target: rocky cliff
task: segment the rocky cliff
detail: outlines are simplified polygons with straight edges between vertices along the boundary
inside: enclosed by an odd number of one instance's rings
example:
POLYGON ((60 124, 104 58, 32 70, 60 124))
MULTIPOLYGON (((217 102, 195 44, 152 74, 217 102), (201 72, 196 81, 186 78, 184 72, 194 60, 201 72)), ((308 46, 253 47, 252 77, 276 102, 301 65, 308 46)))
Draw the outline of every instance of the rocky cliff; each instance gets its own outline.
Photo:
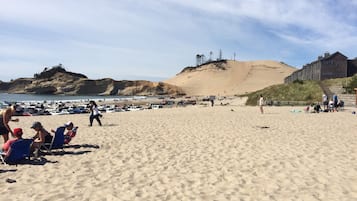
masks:
POLYGON ((55 67, 50 69, 46 69, 42 72, 38 74, 35 74, 34 78, 19 78, 9 82, 0 82, 0 90, 8 93, 53 94, 80 95, 154 95, 181 95, 185 93, 180 88, 173 85, 160 82, 140 81, 126 81, 128 80, 117 81, 109 78, 96 80, 89 79, 84 75, 67 71, 61 67, 55 67))

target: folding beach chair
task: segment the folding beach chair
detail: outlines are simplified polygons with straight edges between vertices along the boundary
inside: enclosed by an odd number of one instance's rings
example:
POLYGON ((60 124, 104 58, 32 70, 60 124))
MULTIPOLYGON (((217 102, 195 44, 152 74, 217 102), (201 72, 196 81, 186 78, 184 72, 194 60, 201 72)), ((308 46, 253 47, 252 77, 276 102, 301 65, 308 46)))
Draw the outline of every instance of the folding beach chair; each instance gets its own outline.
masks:
POLYGON ((10 148, 8 152, 9 153, 1 152, 0 151, 0 155, 1 161, 5 164, 16 164, 26 158, 30 159, 30 148, 33 141, 32 139, 20 139, 11 144, 10 148))
POLYGON ((63 126, 57 128, 51 142, 49 143, 45 143, 41 146, 41 150, 43 150, 47 151, 47 152, 52 154, 52 150, 57 149, 62 149, 63 153, 64 152, 63 148, 64 142, 64 135, 65 127, 63 126))

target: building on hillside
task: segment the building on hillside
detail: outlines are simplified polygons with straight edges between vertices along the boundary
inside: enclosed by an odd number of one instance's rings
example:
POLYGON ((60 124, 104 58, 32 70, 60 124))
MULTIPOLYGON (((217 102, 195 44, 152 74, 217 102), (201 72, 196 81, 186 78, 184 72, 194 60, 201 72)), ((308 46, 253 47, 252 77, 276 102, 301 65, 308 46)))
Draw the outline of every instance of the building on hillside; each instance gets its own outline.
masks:
POLYGON ((352 60, 347 60, 348 64, 347 62, 348 68, 348 75, 351 76, 355 75, 357 72, 357 57, 352 60))
POLYGON ((357 57, 353 60, 349 60, 346 56, 339 52, 335 52, 334 54, 325 53, 324 56, 319 56, 317 60, 303 66, 303 68, 296 71, 284 79, 284 83, 290 83, 296 80, 323 80, 328 79, 348 77, 352 76, 357 73, 357 57))

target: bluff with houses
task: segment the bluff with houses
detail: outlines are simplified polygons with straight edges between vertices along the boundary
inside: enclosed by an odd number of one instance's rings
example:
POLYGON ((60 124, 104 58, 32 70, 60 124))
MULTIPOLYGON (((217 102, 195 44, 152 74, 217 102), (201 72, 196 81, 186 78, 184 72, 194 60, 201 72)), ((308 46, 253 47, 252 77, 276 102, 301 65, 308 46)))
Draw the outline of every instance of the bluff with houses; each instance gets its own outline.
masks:
POLYGON ((350 77, 357 73, 357 58, 353 59, 350 59, 338 51, 332 54, 327 52, 322 56, 320 56, 314 61, 305 65, 300 69, 294 72, 290 75, 285 78, 284 81, 286 83, 290 83, 296 80, 323 80, 337 78, 341 78, 350 77))

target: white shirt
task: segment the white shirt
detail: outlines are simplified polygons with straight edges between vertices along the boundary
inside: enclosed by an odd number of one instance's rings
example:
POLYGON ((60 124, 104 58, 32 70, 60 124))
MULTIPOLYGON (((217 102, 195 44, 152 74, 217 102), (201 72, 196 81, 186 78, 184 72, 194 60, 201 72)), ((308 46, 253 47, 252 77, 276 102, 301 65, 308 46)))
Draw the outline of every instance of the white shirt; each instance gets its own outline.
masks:
POLYGON ((262 97, 260 97, 259 102, 259 106, 263 106, 264 102, 264 98, 262 97))
POLYGON ((98 108, 93 105, 92 107, 92 111, 93 115, 98 115, 99 113, 98 108))

